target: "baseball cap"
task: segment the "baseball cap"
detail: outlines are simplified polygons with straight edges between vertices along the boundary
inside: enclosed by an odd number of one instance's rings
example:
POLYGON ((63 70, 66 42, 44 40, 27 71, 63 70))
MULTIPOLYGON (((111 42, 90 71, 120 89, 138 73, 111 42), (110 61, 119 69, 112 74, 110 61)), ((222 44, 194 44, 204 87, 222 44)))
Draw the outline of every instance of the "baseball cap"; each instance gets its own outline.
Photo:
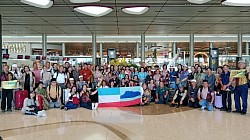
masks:
POLYGON ((82 74, 81 76, 80 74, 79 78, 83 78, 82 74))
POLYGON ((240 60, 239 59, 238 64, 241 63, 245 63, 245 61, 244 60, 240 60))
POLYGON ((71 78, 68 80, 73 81, 74 81, 74 78, 71 78))
POLYGON ((196 80, 195 79, 191 79, 193 80, 190 80, 190 82, 195 82, 196 84, 196 80))

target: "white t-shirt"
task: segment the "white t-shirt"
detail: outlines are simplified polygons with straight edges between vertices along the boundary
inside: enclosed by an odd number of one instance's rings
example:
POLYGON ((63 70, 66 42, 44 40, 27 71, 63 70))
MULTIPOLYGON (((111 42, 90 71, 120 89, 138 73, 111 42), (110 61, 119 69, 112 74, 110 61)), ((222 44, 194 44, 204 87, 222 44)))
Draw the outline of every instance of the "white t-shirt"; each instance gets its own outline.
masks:
POLYGON ((67 82, 65 80, 67 77, 68 76, 64 73, 55 73, 53 76, 53 78, 56 78, 57 83, 61 83, 59 84, 64 83, 67 82))

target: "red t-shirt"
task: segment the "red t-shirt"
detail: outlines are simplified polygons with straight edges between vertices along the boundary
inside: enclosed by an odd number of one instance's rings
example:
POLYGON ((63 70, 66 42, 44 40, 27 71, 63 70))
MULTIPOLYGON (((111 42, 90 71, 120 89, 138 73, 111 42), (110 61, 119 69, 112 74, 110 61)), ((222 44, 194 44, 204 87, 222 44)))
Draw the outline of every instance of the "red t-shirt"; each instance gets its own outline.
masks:
POLYGON ((83 81, 87 81, 91 80, 92 72, 90 69, 83 69, 83 71, 82 69, 80 73, 83 77, 83 81), (88 78, 89 78, 89 79, 88 80, 88 78))

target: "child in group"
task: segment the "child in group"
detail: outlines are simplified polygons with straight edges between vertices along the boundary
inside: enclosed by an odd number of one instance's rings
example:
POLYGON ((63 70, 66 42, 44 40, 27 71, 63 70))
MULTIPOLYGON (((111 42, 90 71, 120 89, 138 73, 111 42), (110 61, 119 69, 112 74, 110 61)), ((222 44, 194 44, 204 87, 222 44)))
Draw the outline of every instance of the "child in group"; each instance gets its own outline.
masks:
POLYGON ((143 83, 142 86, 143 90, 142 101, 141 105, 149 105, 149 104, 151 100, 151 93, 149 89, 148 88, 146 83, 143 83))
POLYGON ((155 101, 156 95, 156 85, 154 84, 154 80, 152 79, 149 81, 148 88, 150 90, 151 94, 151 101, 155 101))
POLYGON ((47 110, 48 108, 49 110, 49 103, 47 97, 46 99, 47 96, 46 91, 43 87, 43 82, 39 82, 38 85, 38 86, 35 90, 36 93, 38 93, 37 97, 38 95, 42 97, 43 103, 43 109, 47 110))
POLYGON ((79 94, 77 92, 76 86, 73 86, 71 89, 69 98, 65 106, 64 106, 60 109, 64 109, 66 111, 70 109, 74 109, 78 108, 80 102, 79 101, 79 94))
POLYGON ((37 99, 36 93, 33 91, 31 91, 28 95, 27 99, 26 97, 23 103, 23 106, 21 111, 25 114, 28 115, 35 115, 41 117, 46 117, 46 113, 45 110, 39 111, 37 107, 38 105, 39 107, 39 103, 37 99))

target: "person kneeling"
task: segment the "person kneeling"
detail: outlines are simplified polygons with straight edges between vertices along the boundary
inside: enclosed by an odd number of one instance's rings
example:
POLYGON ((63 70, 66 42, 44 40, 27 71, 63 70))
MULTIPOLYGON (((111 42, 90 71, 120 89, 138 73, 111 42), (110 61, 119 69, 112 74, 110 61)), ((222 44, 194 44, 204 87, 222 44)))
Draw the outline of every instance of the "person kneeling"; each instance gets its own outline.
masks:
POLYGON ((187 100, 186 96, 187 94, 187 90, 184 89, 184 85, 183 84, 179 84, 179 88, 176 92, 174 97, 173 98, 172 105, 170 106, 175 106, 176 102, 177 104, 177 108, 179 108, 181 104, 182 105, 187 105, 187 100))
POLYGON ((39 106, 39 101, 38 103, 37 97, 34 91, 31 91, 28 95, 27 99, 26 97, 23 103, 23 106, 21 111, 25 114, 28 115, 35 115, 41 117, 46 117, 46 113, 45 110, 39 111, 40 110, 36 107, 39 106))
POLYGON ((191 82, 191 86, 189 88, 187 96, 188 98, 188 106, 190 107, 199 108, 199 101, 197 97, 198 88, 196 84, 196 80, 194 79, 189 81, 191 82))
POLYGON ((199 105, 202 106, 201 108, 203 111, 206 107, 208 111, 213 111, 214 94, 214 93, 208 86, 208 82, 207 80, 203 80, 203 87, 198 90, 198 94, 197 96, 199 100, 199 105))
POLYGON ((148 88, 147 83, 144 83, 142 84, 143 92, 141 105, 149 105, 151 100, 151 93, 149 89, 148 88))
POLYGON ((64 107, 65 112, 66 111, 70 109, 74 109, 78 108, 80 101, 79 100, 79 96, 77 92, 76 93, 76 89, 77 91, 76 86, 74 86, 71 88, 70 95, 68 101, 65 106, 61 108, 62 110, 64 107))

